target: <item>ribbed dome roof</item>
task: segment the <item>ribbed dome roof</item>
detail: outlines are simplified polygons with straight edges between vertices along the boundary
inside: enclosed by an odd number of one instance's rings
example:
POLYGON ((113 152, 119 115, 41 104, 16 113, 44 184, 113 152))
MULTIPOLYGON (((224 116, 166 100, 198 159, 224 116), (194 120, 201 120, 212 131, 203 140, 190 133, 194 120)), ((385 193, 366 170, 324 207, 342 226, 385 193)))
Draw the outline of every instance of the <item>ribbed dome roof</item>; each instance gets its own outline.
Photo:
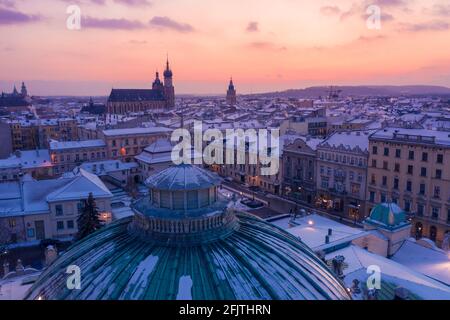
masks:
POLYGON ((210 171, 208 171, 199 167, 187 164, 183 164, 171 167, 170 167, 148 178, 146 181, 147 186, 153 189, 164 190, 193 190, 204 189, 220 185, 222 180, 218 175, 210 171))
POLYGON ((133 218, 126 218, 115 222, 74 245, 43 273, 27 294, 26 299, 207 299, 350 299, 346 289, 321 260, 305 245, 292 235, 275 226, 249 214, 238 213, 239 228, 226 238, 190 247, 169 247, 143 240, 128 230, 133 218), (70 265, 78 265, 82 271, 81 290, 68 290, 66 284, 67 279, 66 268, 70 265))

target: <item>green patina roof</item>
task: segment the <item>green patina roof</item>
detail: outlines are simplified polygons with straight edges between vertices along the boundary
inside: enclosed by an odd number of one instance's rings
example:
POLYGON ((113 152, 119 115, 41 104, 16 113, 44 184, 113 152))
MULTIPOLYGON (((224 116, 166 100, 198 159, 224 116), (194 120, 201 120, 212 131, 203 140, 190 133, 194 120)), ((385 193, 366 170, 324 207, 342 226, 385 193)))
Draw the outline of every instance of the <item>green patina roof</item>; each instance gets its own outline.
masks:
POLYGON ((375 224, 392 229, 395 228, 401 227, 407 224, 405 212, 395 203, 381 203, 373 208, 369 216, 366 220, 367 223, 375 224))
POLYGON ((254 216, 244 213, 237 213, 240 227, 226 238, 194 246, 180 247, 169 247, 142 240, 127 229, 133 218, 122 218, 74 245, 45 271, 27 294, 27 299, 103 299, 228 299, 350 299, 346 289, 321 260, 304 244, 292 235, 277 227, 254 216), (70 265, 78 265, 81 269, 81 290, 69 290, 66 286, 67 277, 66 268, 70 265))

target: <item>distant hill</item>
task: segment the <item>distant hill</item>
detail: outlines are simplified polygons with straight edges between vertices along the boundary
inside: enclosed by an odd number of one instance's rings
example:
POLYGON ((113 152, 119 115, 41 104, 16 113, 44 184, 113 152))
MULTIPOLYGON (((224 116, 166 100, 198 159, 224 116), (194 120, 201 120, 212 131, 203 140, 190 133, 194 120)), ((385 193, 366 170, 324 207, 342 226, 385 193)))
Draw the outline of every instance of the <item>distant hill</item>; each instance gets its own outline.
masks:
MULTIPOLYGON (((333 90, 341 90, 341 96, 408 96, 431 95, 450 95, 450 88, 439 86, 415 85, 410 85, 408 86, 333 86, 333 90)), ((254 94, 251 96, 265 96, 291 98, 315 98, 328 96, 329 87, 323 86, 316 86, 302 89, 290 89, 285 91, 254 94)))

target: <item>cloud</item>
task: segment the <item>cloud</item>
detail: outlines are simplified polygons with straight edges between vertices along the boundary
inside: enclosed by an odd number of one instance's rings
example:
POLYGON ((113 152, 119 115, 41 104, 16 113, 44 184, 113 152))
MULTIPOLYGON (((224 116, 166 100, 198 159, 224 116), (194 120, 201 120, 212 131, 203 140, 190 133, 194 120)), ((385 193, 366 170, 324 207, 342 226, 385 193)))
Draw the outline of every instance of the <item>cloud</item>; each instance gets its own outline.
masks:
POLYGON ((36 22, 42 19, 39 15, 31 15, 20 12, 13 9, 0 8, 0 25, 22 24, 36 22))
POLYGON ((1 6, 9 8, 14 8, 15 6, 15 4, 14 0, 0 0, 0 6, 1 6))
POLYGON ((281 47, 271 42, 259 41, 255 41, 257 42, 252 42, 248 44, 248 47, 252 49, 263 50, 282 51, 287 50, 287 48, 283 46, 281 46, 281 47))
POLYGON ((246 31, 249 32, 258 32, 259 30, 259 26, 258 22, 252 21, 250 22, 249 22, 246 28, 246 31))
POLYGON ((153 4, 150 1, 146 0, 113 0, 117 3, 129 6, 149 6, 153 4))
POLYGON ((394 7, 407 5, 405 0, 370 0, 368 1, 367 2, 367 6, 370 5, 377 5, 381 7, 383 6, 390 7, 394 7))
POLYGON ((167 29, 175 31, 182 33, 188 33, 193 32, 195 31, 193 27, 189 24, 185 23, 181 23, 174 20, 168 17, 156 16, 149 21, 150 25, 156 28, 163 30, 163 29, 167 29))
MULTIPOLYGON (((127 6, 148 6, 152 5, 152 2, 148 0, 111 0, 115 3, 127 6)), ((72 3, 81 4, 90 4, 101 5, 105 5, 107 4, 107 0, 59 0, 64 2, 74 4, 72 3)), ((11 1, 9 0, 0 0, 0 2, 3 1, 11 1)))
POLYGON ((87 16, 82 19, 82 27, 93 28, 103 29, 128 30, 140 29, 145 28, 145 24, 141 22, 136 20, 118 19, 108 19, 96 18, 87 16))
POLYGON ((149 43, 145 40, 130 40, 129 42, 130 44, 139 45, 143 45, 149 43))
POLYGON ((445 5, 443 4, 436 4, 430 9, 424 9, 425 13, 429 13, 433 15, 439 16, 443 16, 445 17, 450 16, 450 4, 445 5))
POLYGON ((337 15, 341 13, 341 11, 339 7, 337 6, 324 6, 320 8, 320 12, 324 15, 328 16, 337 15))
POLYGON ((401 24, 400 29, 402 31, 413 32, 434 31, 443 31, 450 30, 450 23, 440 20, 433 20, 435 21, 431 21, 422 23, 411 24, 413 23, 405 23, 401 24))

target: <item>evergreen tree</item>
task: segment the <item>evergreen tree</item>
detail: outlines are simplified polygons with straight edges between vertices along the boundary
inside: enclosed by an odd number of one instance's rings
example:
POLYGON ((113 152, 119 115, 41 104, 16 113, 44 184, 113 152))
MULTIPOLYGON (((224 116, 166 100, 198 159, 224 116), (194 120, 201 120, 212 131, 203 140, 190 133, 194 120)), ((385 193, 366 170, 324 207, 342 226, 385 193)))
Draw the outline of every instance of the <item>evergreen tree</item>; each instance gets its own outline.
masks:
POLYGON ((79 240, 84 238, 95 231, 99 229, 101 226, 98 209, 96 206, 95 200, 92 194, 93 193, 89 193, 88 199, 84 200, 84 204, 82 212, 79 216, 77 220, 78 226, 78 232, 76 238, 79 240))

